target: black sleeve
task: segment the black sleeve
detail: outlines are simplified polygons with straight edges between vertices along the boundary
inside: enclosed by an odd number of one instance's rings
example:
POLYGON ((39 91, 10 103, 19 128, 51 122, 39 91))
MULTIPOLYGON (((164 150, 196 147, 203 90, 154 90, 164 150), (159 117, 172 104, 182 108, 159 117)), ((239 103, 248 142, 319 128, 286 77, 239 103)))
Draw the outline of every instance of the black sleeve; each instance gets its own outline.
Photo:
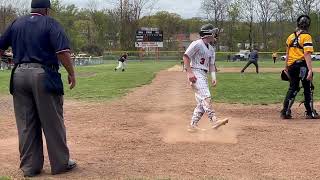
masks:
POLYGON ((68 39, 63 29, 60 24, 56 21, 52 19, 50 31, 50 38, 51 44, 57 54, 58 53, 64 51, 69 51, 70 49, 70 44, 68 39))

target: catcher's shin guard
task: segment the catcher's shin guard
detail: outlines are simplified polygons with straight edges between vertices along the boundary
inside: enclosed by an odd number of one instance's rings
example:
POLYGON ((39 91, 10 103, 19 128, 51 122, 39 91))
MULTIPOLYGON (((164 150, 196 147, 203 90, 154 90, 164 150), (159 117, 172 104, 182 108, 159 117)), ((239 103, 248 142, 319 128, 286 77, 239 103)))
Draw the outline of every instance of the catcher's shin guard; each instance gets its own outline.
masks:
POLYGON ((298 92, 298 90, 290 90, 289 88, 289 90, 283 104, 283 109, 281 111, 281 118, 284 119, 291 119, 292 117, 291 112, 291 108, 294 103, 295 98, 298 92))
POLYGON ((307 91, 304 92, 305 100, 304 104, 306 109, 306 119, 320 119, 320 116, 319 115, 314 108, 313 103, 313 88, 311 88, 311 92, 307 91))
POLYGON ((290 99, 292 100, 285 100, 283 107, 283 109, 281 111, 281 118, 284 119, 291 119, 292 117, 291 112, 291 108, 294 102, 294 99, 290 99))

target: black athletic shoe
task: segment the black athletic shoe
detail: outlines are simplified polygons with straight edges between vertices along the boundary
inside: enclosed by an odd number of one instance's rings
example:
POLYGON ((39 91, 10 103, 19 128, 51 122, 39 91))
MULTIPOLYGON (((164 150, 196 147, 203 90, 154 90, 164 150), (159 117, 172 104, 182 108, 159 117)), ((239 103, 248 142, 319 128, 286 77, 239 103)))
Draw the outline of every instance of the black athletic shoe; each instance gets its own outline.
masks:
POLYGON ((61 171, 57 172, 52 172, 53 175, 60 174, 74 170, 77 166, 76 162, 70 159, 68 162, 68 163, 65 169, 61 171))
POLYGON ((70 171, 76 167, 77 165, 75 161, 70 159, 68 163, 67 170, 68 171, 70 171))
POLYGON ((280 117, 283 119, 292 119, 292 117, 291 113, 286 113, 282 111, 281 112, 280 117))
POLYGON ((320 115, 314 110, 315 111, 308 113, 307 111, 306 114, 306 119, 320 119, 320 115))
POLYGON ((116 67, 114 70, 115 71, 117 71, 116 67))
POLYGON ((280 117, 283 119, 292 119, 292 116, 290 115, 284 115, 282 113, 280 117))
POLYGON ((122 72, 126 71, 124 70, 126 69, 122 69, 122 72))
POLYGON ((34 177, 42 173, 40 172, 42 171, 38 171, 34 172, 23 172, 25 178, 26 177, 34 177))

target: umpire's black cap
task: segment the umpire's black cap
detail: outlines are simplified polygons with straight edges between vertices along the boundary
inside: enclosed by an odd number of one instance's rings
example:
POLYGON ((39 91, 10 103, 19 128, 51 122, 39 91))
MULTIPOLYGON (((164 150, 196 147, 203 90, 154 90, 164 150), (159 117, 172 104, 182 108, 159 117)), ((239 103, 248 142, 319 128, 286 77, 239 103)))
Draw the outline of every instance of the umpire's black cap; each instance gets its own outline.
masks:
POLYGON ((51 4, 50 0, 32 0, 31 4, 31 8, 51 8, 51 4))

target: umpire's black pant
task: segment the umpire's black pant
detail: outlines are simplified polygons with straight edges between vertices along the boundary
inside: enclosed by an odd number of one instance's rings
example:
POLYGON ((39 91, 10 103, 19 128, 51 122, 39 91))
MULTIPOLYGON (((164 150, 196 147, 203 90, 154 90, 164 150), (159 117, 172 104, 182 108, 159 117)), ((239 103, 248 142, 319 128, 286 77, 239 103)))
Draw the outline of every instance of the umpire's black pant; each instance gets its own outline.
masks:
POLYGON ((254 64, 256 68, 256 73, 259 73, 259 69, 258 62, 254 60, 249 60, 247 64, 245 66, 241 71, 243 73, 247 67, 251 64, 254 64))
POLYGON ((66 140, 66 131, 63 116, 63 96, 54 95, 46 92, 44 85, 44 78, 45 74, 43 69, 40 67, 24 64, 17 68, 13 76, 13 92, 14 108, 19 138, 20 168, 25 172, 33 173, 41 171, 43 167, 44 156, 43 155, 43 149, 42 130, 43 130, 47 145, 51 168, 51 172, 54 174, 65 171, 69 160, 69 151, 66 140))

